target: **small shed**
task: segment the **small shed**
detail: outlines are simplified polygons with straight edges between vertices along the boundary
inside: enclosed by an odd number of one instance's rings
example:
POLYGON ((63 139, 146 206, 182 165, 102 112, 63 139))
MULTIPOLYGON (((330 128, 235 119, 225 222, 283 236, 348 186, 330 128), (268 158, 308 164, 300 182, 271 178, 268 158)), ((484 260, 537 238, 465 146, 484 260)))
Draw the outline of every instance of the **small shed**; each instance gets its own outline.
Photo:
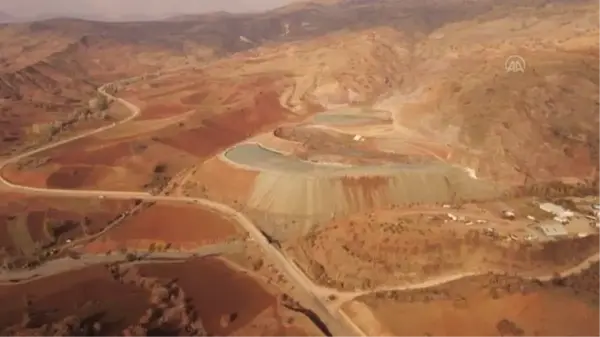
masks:
POLYGON ((541 223, 538 227, 538 228, 542 233, 548 237, 559 237, 568 235, 568 233, 564 226, 560 223, 555 221, 546 221, 541 223))

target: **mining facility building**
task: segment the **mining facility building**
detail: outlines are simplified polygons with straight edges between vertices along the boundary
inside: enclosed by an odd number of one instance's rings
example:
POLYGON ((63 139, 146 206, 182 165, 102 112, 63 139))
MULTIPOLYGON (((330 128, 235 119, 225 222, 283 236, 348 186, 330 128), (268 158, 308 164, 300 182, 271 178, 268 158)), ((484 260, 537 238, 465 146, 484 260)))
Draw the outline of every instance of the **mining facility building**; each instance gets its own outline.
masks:
POLYGON ((568 233, 564 226, 560 223, 556 221, 546 221, 541 223, 538 227, 538 228, 545 236, 550 237, 560 237, 568 235, 568 233))

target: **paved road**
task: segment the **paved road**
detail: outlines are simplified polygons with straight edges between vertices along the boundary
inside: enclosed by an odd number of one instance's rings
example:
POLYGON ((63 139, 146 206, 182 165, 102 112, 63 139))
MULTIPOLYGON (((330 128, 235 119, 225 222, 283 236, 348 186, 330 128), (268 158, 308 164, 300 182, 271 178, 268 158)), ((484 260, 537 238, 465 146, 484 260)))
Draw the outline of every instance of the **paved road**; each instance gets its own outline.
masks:
POLYGON ((26 152, 8 159, 0 164, 0 183, 17 192, 45 196, 81 197, 86 198, 103 196, 107 199, 138 199, 146 201, 161 201, 191 203, 215 210, 234 220, 247 231, 254 241, 260 246, 264 253, 273 263, 303 294, 301 301, 314 311, 334 335, 365 335, 362 331, 351 322, 345 315, 341 315, 337 310, 333 311, 326 305, 326 300, 317 296, 318 288, 295 264, 290 262, 278 249, 271 245, 267 239, 251 220, 243 214, 224 204, 201 198, 161 196, 154 196, 144 192, 101 191, 95 190, 75 190, 44 188, 39 188, 15 184, 5 179, 1 172, 6 165, 17 162, 22 159, 92 135, 100 133, 131 121, 140 114, 140 108, 127 101, 107 93, 103 86, 98 89, 99 93, 124 105, 133 114, 119 122, 108 125, 92 131, 85 132, 79 135, 26 152))

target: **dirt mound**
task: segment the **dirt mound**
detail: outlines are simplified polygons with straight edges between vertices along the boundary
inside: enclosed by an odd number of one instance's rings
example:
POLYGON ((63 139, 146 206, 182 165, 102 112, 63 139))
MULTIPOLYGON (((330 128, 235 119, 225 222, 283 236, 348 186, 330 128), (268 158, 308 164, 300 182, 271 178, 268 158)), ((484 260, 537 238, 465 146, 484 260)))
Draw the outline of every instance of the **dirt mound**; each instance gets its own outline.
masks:
POLYGON ((108 250, 121 248, 134 249, 147 249, 151 246, 164 246, 168 244, 175 249, 192 250, 204 245, 222 242, 235 238, 239 234, 235 223, 210 210, 193 205, 184 205, 164 204, 160 203, 151 206, 128 218, 112 231, 97 242, 93 242, 86 246, 86 251, 106 252, 108 250))
POLYGON ((500 276, 490 276, 472 277, 426 290, 412 291, 383 292, 365 296, 360 299, 372 309, 376 317, 398 336, 424 334, 447 335, 598 335, 598 262, 591 267, 578 275, 542 283, 524 280, 516 277, 500 276), (409 320, 412 324, 398 324, 397 314, 409 320))
POLYGON ((340 168, 332 167, 326 170, 319 166, 304 162, 290 163, 285 160, 268 160, 255 157, 256 165, 274 166, 273 170, 263 170, 256 179, 247 206, 259 218, 269 220, 261 223, 265 225, 264 230, 281 238, 305 233, 320 222, 326 222, 333 216, 341 216, 375 209, 422 203, 449 203, 461 200, 483 200, 500 196, 499 191, 484 182, 472 179, 459 169, 448 167, 427 167, 379 166, 340 168), (311 224, 294 229, 292 222, 311 224), (298 168, 285 173, 285 168, 298 168), (290 203, 290 197, 296 201, 290 203), (267 228, 268 223, 275 224, 267 228))

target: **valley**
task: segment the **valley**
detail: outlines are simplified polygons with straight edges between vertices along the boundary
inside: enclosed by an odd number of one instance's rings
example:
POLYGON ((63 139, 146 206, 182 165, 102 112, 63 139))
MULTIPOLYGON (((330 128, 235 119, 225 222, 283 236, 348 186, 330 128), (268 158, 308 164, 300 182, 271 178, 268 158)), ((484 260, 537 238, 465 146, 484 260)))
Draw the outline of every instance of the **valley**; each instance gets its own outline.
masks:
POLYGON ((299 3, 259 14, 209 14, 162 21, 114 23, 67 19, 0 25, 0 118, 1 130, 0 206, 0 299, 21 305, 3 309, 0 330, 6 334, 105 335, 459 335, 598 334, 598 228, 598 4, 590 1, 533 1, 427 2, 379 0, 299 3), (504 61, 513 54, 528 61, 523 72, 507 72, 504 61), (551 325, 544 316, 549 305, 563 309, 549 312, 551 325))

